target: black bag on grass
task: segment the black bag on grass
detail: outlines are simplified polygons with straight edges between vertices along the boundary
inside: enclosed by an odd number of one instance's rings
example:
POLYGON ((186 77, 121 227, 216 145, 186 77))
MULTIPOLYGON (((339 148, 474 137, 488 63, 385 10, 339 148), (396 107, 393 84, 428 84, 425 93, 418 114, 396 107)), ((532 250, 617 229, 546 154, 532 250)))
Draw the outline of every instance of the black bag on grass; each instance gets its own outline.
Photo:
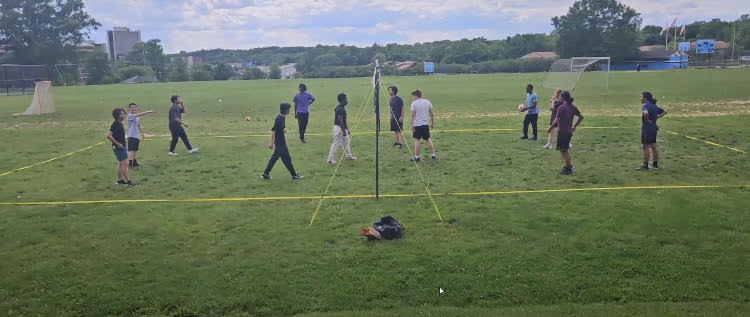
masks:
POLYGON ((403 228, 401 224, 394 218, 390 216, 383 216, 379 222, 373 223, 373 228, 380 233, 381 237, 385 239, 398 239, 402 237, 403 232, 403 228))

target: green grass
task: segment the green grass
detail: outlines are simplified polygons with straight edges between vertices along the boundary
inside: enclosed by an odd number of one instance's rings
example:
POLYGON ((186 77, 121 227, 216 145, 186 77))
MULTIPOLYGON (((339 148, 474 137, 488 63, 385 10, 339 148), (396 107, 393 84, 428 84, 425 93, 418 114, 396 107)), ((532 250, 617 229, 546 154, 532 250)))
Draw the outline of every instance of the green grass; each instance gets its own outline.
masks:
MULTIPOLYGON (((750 152, 746 123, 750 117, 749 70, 705 70, 677 72, 613 73, 608 94, 584 85, 573 96, 586 118, 582 127, 607 127, 611 129, 580 129, 574 137, 572 154, 577 173, 568 178, 555 174, 562 164, 559 154, 534 143, 519 141, 520 131, 449 132, 440 130, 465 129, 520 128, 522 117, 513 108, 524 99, 523 85, 543 82, 542 74, 520 74, 384 78, 405 92, 419 87, 433 103, 438 117, 434 136, 440 161, 419 164, 446 222, 440 223, 427 197, 326 199, 312 227, 308 227, 317 199, 253 201, 165 202, 37 206, 0 205, 0 315, 291 315, 295 314, 380 315, 742 315, 750 300, 748 212, 750 176, 748 155, 669 133, 674 132, 750 152), (651 90, 670 114, 660 121, 661 170, 642 174, 633 170, 640 162, 639 91, 651 90), (358 230, 388 213, 406 225, 405 239, 371 243, 358 236, 358 230), (514 193, 473 196, 454 195, 462 192, 521 191, 676 185, 714 185, 722 188, 656 189, 514 193)), ((0 97, 0 174, 105 141, 112 108, 136 101, 142 110, 154 109, 159 113, 142 119, 145 131, 155 136, 141 143, 141 167, 130 173, 138 186, 126 189, 114 185, 115 160, 107 144, 0 177, 0 202, 274 197, 321 195, 334 170, 325 163, 336 93, 347 92, 351 126, 363 108, 358 132, 374 131, 371 103, 359 108, 368 97, 368 78, 352 79, 303 80, 318 99, 313 109, 307 146, 294 141, 297 124, 291 116, 286 123, 294 165, 307 178, 293 183, 279 161, 268 183, 258 178, 270 155, 267 132, 280 102, 291 100, 297 81, 245 81, 75 87, 55 87, 56 114, 34 117, 11 117, 26 108, 31 97, 0 97), (167 157, 166 122, 169 95, 177 93, 185 99, 191 142, 202 151, 188 156, 179 143, 180 157, 167 157)), ((356 132, 351 143, 358 162, 342 162, 328 195, 356 195, 373 193, 374 134, 356 132)), ((384 132, 381 145, 381 189, 384 194, 421 194, 426 193, 407 151, 391 149, 391 135, 384 132)), ((550 90, 539 87, 540 100, 547 100, 550 90)), ((549 120, 545 111, 539 123, 549 120)))

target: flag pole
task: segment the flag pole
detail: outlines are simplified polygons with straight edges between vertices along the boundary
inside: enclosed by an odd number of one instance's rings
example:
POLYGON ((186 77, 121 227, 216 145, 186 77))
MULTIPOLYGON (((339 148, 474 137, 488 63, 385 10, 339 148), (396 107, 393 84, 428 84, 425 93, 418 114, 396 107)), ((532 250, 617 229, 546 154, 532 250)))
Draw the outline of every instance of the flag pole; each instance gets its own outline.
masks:
POLYGON ((374 107, 376 124, 375 131, 376 129, 375 146, 376 146, 375 153, 375 195, 376 199, 379 198, 379 145, 380 123, 380 108, 379 104, 380 84, 380 74, 379 61, 375 60, 374 88, 374 107))

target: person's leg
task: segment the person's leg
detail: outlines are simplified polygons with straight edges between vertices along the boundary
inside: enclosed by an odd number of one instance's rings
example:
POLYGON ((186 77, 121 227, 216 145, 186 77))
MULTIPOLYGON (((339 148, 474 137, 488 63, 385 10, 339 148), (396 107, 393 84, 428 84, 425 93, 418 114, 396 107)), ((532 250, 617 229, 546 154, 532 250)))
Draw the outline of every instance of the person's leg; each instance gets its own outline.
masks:
POLYGON ((121 167, 120 161, 118 161, 117 169, 116 170, 118 183, 119 182, 123 180, 123 175, 121 167))
POLYGON ((528 137, 528 128, 530 121, 530 116, 527 114, 524 119, 523 124, 523 137, 526 138, 528 137))
POLYGON ((170 149, 169 151, 170 153, 174 152, 175 148, 179 138, 179 131, 175 128, 170 128, 170 131, 172 138, 170 145, 170 149))
POLYGON ((343 132, 341 128, 337 125, 334 125, 333 130, 333 141, 329 151, 329 153, 327 161, 330 162, 334 162, 335 160, 334 158, 336 153, 338 149, 341 145, 343 137, 343 132))
POLYGON ((649 150, 649 145, 647 144, 643 144, 643 165, 644 167, 648 166, 649 159, 650 155, 649 150))
POLYGON ((414 153, 415 157, 419 157, 420 155, 420 151, 421 145, 420 140, 415 138, 414 141, 414 153))
POLYGON ((530 119, 531 121, 533 135, 533 139, 536 140, 537 138, 538 131, 537 128, 538 114, 532 114, 530 119))
POLYGON ((654 143, 650 145, 652 153, 653 161, 652 167, 658 168, 658 148, 656 143, 654 143))
POLYGON ((299 132, 300 140, 305 140, 305 134, 308 123, 309 117, 309 113, 298 113, 299 132))
POLYGON ((182 140, 188 151, 192 150, 192 148, 190 144, 184 128, 180 127, 179 130, 179 136, 182 140))
POLYGON ((130 181, 128 171, 128 167, 127 160, 122 160, 124 161, 120 161, 120 165, 122 170, 122 174, 125 181, 130 181))
POLYGON ((572 168, 571 159, 570 154, 568 150, 561 150, 561 153, 565 163, 565 168, 572 168))
POLYGON ((427 143, 431 153, 431 155, 435 156, 435 150, 433 140, 430 138, 431 139, 427 140, 427 143))
POLYGON ((353 159, 355 158, 352 153, 351 151, 350 144, 350 135, 347 134, 347 135, 343 137, 342 142, 342 147, 346 154, 345 154, 347 159, 353 159))
POLYGON ((280 157, 277 150, 274 152, 269 160, 267 167, 264 172, 264 175, 269 175, 272 169, 276 162, 279 158, 280 157))
POLYGON ((297 174, 293 166, 292 162, 291 157, 287 149, 284 149, 280 155, 281 160, 292 176, 296 176, 297 174))

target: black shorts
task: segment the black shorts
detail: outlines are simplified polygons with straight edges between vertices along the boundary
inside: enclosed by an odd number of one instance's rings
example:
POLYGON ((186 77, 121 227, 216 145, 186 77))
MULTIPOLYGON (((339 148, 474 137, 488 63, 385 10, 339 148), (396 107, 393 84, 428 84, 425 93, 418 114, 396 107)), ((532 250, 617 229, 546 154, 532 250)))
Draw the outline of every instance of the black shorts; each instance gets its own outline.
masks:
POLYGON ((557 110, 553 110, 551 114, 550 121, 550 126, 551 126, 555 119, 556 118, 557 110))
POLYGON ((394 132, 402 132, 403 130, 403 122, 399 122, 399 121, 393 118, 391 118, 390 129, 394 132))
POLYGON ((414 127, 413 138, 419 140, 429 140, 430 138, 430 133, 429 126, 427 125, 422 125, 424 126, 420 126, 414 127))
POLYGON ((559 150, 568 150, 569 148, 570 142, 572 138, 572 133, 558 131, 556 149, 559 150))
POLYGON ((139 145, 140 141, 138 138, 134 138, 130 137, 132 138, 127 138, 127 147, 129 151, 137 152, 139 149, 139 145))
POLYGON ((644 128, 642 129, 641 140, 642 144, 646 145, 649 144, 656 144, 657 142, 657 135, 658 129, 644 128))

